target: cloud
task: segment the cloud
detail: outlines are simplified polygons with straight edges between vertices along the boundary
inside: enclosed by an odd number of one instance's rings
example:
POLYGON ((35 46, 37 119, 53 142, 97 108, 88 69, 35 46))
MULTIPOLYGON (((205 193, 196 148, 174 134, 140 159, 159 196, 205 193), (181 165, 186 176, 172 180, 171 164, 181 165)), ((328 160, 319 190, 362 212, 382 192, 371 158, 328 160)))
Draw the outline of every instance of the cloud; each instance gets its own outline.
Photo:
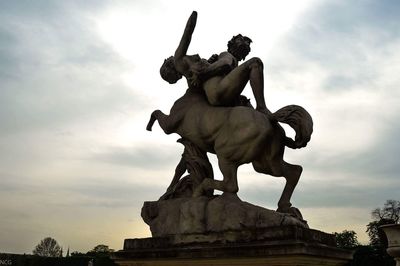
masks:
MULTIPOLYGON (((277 48, 272 53, 281 58, 288 54, 288 59, 296 60, 275 60, 273 55, 270 71, 274 71, 275 66, 284 66, 293 71, 299 71, 303 66, 306 70, 317 66, 323 74, 323 77, 314 77, 318 80, 323 79, 320 89, 328 90, 332 93, 338 93, 334 90, 345 90, 361 88, 365 90, 371 90, 377 88, 369 83, 379 79, 382 65, 393 56, 398 56, 399 39, 400 33, 399 29, 400 23, 395 11, 400 11, 399 5, 395 4, 390 1, 372 2, 325 1, 307 13, 285 37, 277 46, 286 47, 282 49, 277 48)), ((280 68, 276 68, 277 74, 282 73, 280 68)))
MULTIPOLYGON (((175 162, 177 165, 180 159, 180 154, 176 147, 165 146, 158 146, 157 149, 150 149, 146 146, 130 147, 111 147, 104 150, 104 151, 95 153, 90 159, 96 161, 101 161, 101 162, 134 167, 150 170, 150 169, 155 168, 159 170, 168 167, 168 168, 175 162), (172 161, 173 157, 176 161, 172 161)), ((182 153, 183 151, 183 145, 182 147, 182 153)))
MULTIPOLYGON (((400 167, 398 164, 398 157, 400 146, 396 139, 400 130, 400 127, 396 124, 380 135, 379 138, 369 149, 360 151, 355 151, 351 153, 341 155, 337 154, 331 156, 318 159, 313 159, 307 160, 312 168, 320 170, 333 171, 335 170, 343 172, 352 173, 361 177, 365 178, 369 177, 374 178, 380 178, 396 180, 398 178, 398 174, 400 167)), ((392 121, 396 121, 400 118, 398 114, 396 114, 392 117, 392 121)))
POLYGON ((4 3, 8 9, 3 9, 2 13, 9 12, 1 18, 0 37, 0 76, 2 83, 0 102, 0 111, 2 123, 0 133, 8 134, 25 130, 31 128, 39 128, 108 116, 122 112, 130 112, 140 109, 145 105, 143 99, 119 79, 121 74, 132 71, 133 65, 119 57, 115 52, 96 35, 95 24, 90 18, 89 12, 70 4, 60 4, 43 2, 22 7, 17 3, 13 5, 4 3), (41 10, 41 4, 47 6, 41 10))
POLYGON ((106 7, 107 3, 102 1, 84 1, 52 2, 40 1, 0 2, 0 170, 1 211, 0 250, 11 252, 29 252, 40 239, 49 235, 74 244, 76 249, 83 251, 89 246, 108 241, 115 228, 110 228, 109 224, 123 223, 133 216, 129 213, 133 207, 138 214, 146 191, 151 195, 156 186, 143 185, 138 193, 133 193, 139 186, 126 181, 127 173, 117 168, 107 167, 98 162, 82 164, 82 160, 95 148, 110 144, 117 128, 139 114, 147 104, 141 95, 121 79, 121 75, 128 75, 135 70, 134 64, 120 57, 98 34, 94 17, 106 7), (93 229, 93 220, 104 221, 99 230, 93 229), (104 220, 105 213, 116 218, 104 220), (87 239, 83 241, 77 235, 83 236, 87 239), (91 180, 91 176, 96 176, 96 181, 91 180), (105 174, 108 178, 100 181, 105 174))

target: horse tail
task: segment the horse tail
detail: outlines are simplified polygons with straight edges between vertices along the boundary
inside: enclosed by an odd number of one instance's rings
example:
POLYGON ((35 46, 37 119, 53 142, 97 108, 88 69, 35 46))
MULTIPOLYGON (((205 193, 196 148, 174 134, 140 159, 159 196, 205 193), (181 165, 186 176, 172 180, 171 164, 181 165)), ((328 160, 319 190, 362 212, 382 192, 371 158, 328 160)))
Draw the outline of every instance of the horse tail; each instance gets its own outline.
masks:
POLYGON ((280 109, 271 115, 275 119, 279 122, 285 123, 294 129, 296 133, 295 140, 288 137, 285 138, 285 145, 293 149, 305 147, 310 140, 313 129, 313 123, 312 119, 310 115, 303 107, 296 105, 289 105, 280 109))

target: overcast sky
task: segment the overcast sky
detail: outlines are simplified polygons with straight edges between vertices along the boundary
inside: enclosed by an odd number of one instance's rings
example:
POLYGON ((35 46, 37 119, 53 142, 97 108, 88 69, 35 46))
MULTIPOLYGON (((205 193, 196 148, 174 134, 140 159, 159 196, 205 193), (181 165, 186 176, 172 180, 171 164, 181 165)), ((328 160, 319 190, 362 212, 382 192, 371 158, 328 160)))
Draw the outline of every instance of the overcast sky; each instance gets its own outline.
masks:
MULTIPOLYGON (((264 61, 267 106, 273 111, 289 104, 303 105, 314 118, 314 131, 310 144, 304 149, 296 150, 286 149, 286 161, 303 166, 304 170, 292 201, 302 212, 310 227, 327 232, 355 230, 363 243, 368 241, 365 231, 372 209, 383 205, 386 199, 400 200, 399 156, 400 104, 400 2, 394 1, 250 1, 39 1, 0 1, 0 252, 29 253, 40 240, 48 236, 54 237, 66 250, 86 252, 99 243, 121 250, 124 238, 147 237, 151 234, 139 215, 143 200, 155 200, 164 193, 183 150, 176 134, 166 136, 156 123, 151 133, 144 130, 149 117, 154 108, 168 112, 174 101, 184 93, 185 81, 170 86, 158 76, 160 64, 176 49, 188 16, 194 10, 200 12, 189 53, 198 53, 205 58, 225 50, 227 41, 235 34, 241 33, 253 39, 251 55, 259 57, 264 61)), ((239 171, 240 197, 245 201, 275 210, 285 179, 257 174, 248 166, 242 166, 239 171)), ((247 87, 244 94, 251 97, 251 90, 247 87)), ((220 178, 219 170, 215 168, 216 176, 220 178)))

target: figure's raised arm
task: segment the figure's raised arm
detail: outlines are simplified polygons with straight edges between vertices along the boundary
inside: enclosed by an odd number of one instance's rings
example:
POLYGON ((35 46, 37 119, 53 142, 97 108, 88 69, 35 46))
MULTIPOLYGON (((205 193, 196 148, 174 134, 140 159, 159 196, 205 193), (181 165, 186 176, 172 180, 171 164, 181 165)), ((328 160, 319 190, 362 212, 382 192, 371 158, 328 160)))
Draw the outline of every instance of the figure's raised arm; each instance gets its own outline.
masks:
POLYGON ((179 62, 186 54, 190 43, 191 42, 191 38, 195 28, 197 19, 197 12, 193 11, 187 22, 184 32, 178 47, 175 52, 174 56, 175 60, 175 62, 179 62))

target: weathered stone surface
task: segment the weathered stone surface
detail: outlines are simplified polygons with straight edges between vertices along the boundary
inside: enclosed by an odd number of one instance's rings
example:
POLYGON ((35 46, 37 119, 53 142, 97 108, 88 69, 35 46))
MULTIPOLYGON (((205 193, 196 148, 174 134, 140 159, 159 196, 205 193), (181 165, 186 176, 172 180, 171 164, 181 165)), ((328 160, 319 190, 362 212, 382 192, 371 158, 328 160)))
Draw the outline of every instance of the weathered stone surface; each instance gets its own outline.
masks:
POLYGON ((288 214, 281 213, 244 202, 240 200, 236 194, 224 193, 223 195, 212 197, 182 198, 166 200, 162 200, 155 202, 145 202, 142 211, 142 216, 144 220, 150 227, 153 237, 162 237, 172 235, 204 234, 213 233, 222 233, 227 231, 248 230, 289 225, 294 225, 305 228, 309 228, 306 222, 288 214))

